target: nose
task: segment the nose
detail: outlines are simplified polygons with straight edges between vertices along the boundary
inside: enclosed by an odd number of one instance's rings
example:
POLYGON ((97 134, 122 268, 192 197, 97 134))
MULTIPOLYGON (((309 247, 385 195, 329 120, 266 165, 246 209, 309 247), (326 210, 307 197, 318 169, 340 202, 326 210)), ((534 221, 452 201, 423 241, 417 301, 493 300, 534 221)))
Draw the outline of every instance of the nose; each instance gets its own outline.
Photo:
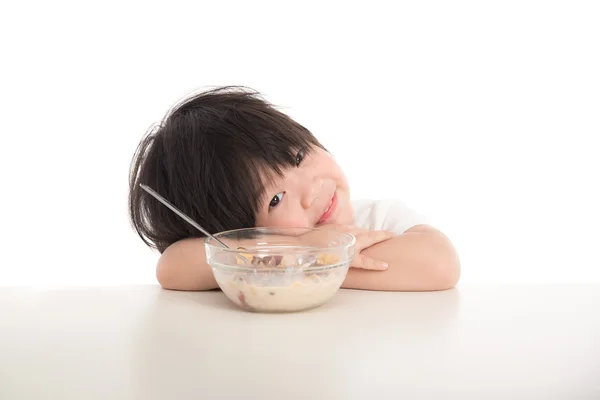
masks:
POLYGON ((314 177, 312 178, 306 177, 304 178, 303 193, 301 198, 301 202, 304 209, 307 209, 311 207, 318 196, 323 185, 323 179, 318 178, 314 177))

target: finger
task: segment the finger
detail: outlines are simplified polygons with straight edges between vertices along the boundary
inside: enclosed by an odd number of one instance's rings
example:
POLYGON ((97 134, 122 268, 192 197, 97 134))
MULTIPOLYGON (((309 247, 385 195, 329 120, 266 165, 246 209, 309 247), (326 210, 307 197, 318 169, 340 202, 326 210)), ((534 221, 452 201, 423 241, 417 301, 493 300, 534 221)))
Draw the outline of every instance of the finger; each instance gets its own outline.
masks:
POLYGON ((356 237, 356 245, 359 252, 375 244, 382 242, 398 235, 395 232, 378 230, 376 231, 370 231, 358 234, 356 237))
POLYGON ((377 260, 367 256, 361 254, 357 254, 354 259, 352 263, 352 267, 357 268, 369 270, 385 270, 388 268, 388 264, 382 261, 377 260))
POLYGON ((349 227, 347 231, 346 232, 355 236, 356 236, 362 233, 368 233, 369 231, 365 229, 354 227, 349 227))

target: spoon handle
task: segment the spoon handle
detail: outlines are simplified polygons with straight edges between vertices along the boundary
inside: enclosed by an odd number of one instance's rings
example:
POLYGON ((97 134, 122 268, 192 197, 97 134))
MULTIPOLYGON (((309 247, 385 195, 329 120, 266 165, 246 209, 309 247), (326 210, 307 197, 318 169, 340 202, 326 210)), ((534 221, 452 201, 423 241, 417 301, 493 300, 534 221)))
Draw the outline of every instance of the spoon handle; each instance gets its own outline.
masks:
POLYGON ((187 222, 206 235, 221 244, 223 247, 228 248, 226 244, 209 233, 193 220, 182 212, 163 197, 151 188, 144 184, 140 184, 140 187, 147 192, 174 212, 187 222))

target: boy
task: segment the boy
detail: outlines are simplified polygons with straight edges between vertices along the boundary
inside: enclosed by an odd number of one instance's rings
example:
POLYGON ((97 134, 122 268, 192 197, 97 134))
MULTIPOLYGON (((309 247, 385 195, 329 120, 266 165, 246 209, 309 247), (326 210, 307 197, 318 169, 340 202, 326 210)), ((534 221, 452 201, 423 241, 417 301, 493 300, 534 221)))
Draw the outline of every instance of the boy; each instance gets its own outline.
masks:
POLYGON ((140 182, 149 185, 210 232, 258 226, 321 227, 346 231, 356 235, 357 255, 342 287, 354 289, 412 291, 444 290, 455 286, 460 276, 460 263, 454 247, 443 233, 429 225, 414 212, 399 202, 362 200, 353 202, 345 175, 331 155, 307 129, 276 109, 254 92, 238 87, 223 87, 195 95, 177 106, 165 118, 160 125, 142 140, 135 154, 130 175, 129 211, 132 224, 144 242, 161 253, 157 266, 157 279, 163 288, 177 290, 206 290, 218 288, 210 268, 206 263, 203 240, 197 231, 166 207, 151 197, 139 187, 140 182))

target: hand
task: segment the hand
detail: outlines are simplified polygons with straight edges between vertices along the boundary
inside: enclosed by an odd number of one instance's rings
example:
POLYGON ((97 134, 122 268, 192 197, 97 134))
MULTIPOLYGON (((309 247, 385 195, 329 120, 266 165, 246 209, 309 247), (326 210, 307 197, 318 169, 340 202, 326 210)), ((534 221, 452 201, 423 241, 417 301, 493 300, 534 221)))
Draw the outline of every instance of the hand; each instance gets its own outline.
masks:
POLYGON ((362 251, 376 244, 397 236, 395 232, 379 230, 369 230, 347 225, 326 225, 319 229, 333 229, 351 234, 356 237, 356 255, 350 267, 371 270, 386 270, 389 266, 383 261, 374 259, 365 255, 361 254, 362 251))

